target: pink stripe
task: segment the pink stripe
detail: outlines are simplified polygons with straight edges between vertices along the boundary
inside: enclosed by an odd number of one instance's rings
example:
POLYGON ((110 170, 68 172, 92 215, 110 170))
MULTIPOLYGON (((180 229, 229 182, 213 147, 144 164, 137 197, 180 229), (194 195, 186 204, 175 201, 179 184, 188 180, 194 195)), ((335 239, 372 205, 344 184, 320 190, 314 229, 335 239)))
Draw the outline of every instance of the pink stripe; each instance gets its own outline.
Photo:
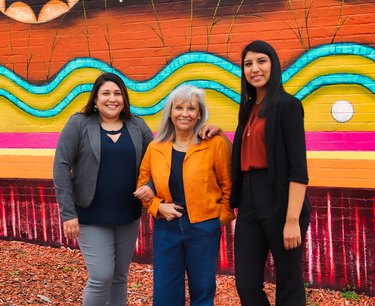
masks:
POLYGON ((15 148, 13 149, 22 148, 47 149, 55 148, 57 143, 58 138, 60 133, 54 132, 56 133, 0 133, 0 148, 15 148))
MULTIPOLYGON (((306 145, 308 151, 375 151, 375 132, 306 132, 306 145)), ((228 138, 232 141, 234 136, 234 132, 227 132, 226 134, 228 138)))
MULTIPOLYGON (((307 150, 312 151, 375 151, 375 132, 306 132, 307 150)), ((29 148, 52 149, 56 147, 57 141, 60 133, 54 132, 56 133, 0 133, 0 148, 29 148)), ((227 137, 232 141, 234 136, 234 132, 226 132, 227 137)))

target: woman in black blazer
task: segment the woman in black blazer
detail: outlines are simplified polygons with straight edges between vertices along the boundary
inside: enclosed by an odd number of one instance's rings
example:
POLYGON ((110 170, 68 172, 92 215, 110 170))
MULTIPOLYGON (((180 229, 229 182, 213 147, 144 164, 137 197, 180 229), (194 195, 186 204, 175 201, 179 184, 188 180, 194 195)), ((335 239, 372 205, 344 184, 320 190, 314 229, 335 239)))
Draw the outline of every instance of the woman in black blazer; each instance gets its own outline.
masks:
POLYGON ((238 209, 235 233, 235 264, 236 284, 242 305, 270 305, 263 288, 265 263, 270 250, 276 267, 276 305, 300 306, 305 305, 305 294, 301 267, 303 251, 303 244, 310 218, 310 208, 306 194, 308 179, 306 160, 306 151, 302 104, 299 100, 285 92, 282 85, 280 64, 276 51, 265 41, 254 41, 245 47, 242 54, 241 101, 239 113, 239 121, 233 144, 232 163, 232 190, 230 202, 232 207, 238 209))

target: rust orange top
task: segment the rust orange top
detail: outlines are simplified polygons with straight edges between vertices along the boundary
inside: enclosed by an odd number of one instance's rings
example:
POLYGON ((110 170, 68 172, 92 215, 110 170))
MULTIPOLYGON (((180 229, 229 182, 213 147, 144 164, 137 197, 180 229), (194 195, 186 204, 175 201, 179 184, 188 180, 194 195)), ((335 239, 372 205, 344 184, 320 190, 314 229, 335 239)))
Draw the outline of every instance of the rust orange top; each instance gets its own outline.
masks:
POLYGON ((247 124, 245 128, 242 136, 241 157, 241 171, 249 171, 250 168, 257 169, 263 169, 267 168, 267 160, 265 138, 265 117, 259 118, 258 116, 260 109, 261 104, 254 104, 247 124))

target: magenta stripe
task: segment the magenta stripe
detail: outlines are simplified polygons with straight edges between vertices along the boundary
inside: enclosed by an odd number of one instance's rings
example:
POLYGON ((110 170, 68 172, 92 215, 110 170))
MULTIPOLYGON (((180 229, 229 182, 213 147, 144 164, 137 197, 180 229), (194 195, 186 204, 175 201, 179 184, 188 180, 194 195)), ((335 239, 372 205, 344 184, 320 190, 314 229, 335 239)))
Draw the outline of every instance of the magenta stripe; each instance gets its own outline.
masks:
MULTIPOLYGON (((375 132, 306 132, 307 150, 312 151, 375 151, 375 132)), ((0 148, 30 148, 51 149, 55 148, 60 133, 54 132, 56 133, 0 133, 0 148)), ((234 132, 226 132, 226 134, 230 140, 233 140, 234 132)))
POLYGON ((0 133, 0 148, 27 148, 44 149, 48 149, 55 148, 57 143, 58 138, 60 133, 54 132, 56 133, 0 133))
MULTIPOLYGON (((375 151, 375 132, 306 132, 306 145, 308 151, 375 151)), ((234 132, 228 132, 227 135, 230 140, 233 140, 234 132)))

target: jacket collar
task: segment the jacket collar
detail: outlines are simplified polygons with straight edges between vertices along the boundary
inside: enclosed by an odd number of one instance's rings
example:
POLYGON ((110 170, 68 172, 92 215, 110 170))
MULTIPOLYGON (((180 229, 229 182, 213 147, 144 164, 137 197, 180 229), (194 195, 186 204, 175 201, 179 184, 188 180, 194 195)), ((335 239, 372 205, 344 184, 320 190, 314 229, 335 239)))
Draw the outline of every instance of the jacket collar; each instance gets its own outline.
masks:
MULTIPOLYGON (((172 147, 173 143, 172 141, 168 141, 166 142, 157 142, 155 146, 153 146, 153 149, 160 152, 160 153, 164 155, 169 165, 172 159, 172 147)), ((186 160, 196 152, 207 149, 208 146, 207 141, 203 140, 200 143, 196 144, 191 144, 188 149, 186 153, 184 161, 185 160, 186 160)))
MULTIPOLYGON (((100 161, 101 148, 100 133, 100 118, 98 114, 93 114, 88 117, 88 123, 87 125, 88 129, 87 131, 91 147, 97 160, 100 161)), ((126 124, 127 129, 134 144, 135 148, 142 148, 142 137, 140 137, 140 131, 138 126, 133 122, 131 118, 127 120, 124 120, 124 124, 126 124)), ((140 160, 141 152, 136 152, 138 160, 139 158, 140 160)))
POLYGON ((100 141, 100 124, 99 126, 100 121, 99 116, 95 114, 88 117, 88 122, 87 127, 88 127, 87 131, 90 144, 95 156, 98 161, 100 161, 101 150, 100 141))

